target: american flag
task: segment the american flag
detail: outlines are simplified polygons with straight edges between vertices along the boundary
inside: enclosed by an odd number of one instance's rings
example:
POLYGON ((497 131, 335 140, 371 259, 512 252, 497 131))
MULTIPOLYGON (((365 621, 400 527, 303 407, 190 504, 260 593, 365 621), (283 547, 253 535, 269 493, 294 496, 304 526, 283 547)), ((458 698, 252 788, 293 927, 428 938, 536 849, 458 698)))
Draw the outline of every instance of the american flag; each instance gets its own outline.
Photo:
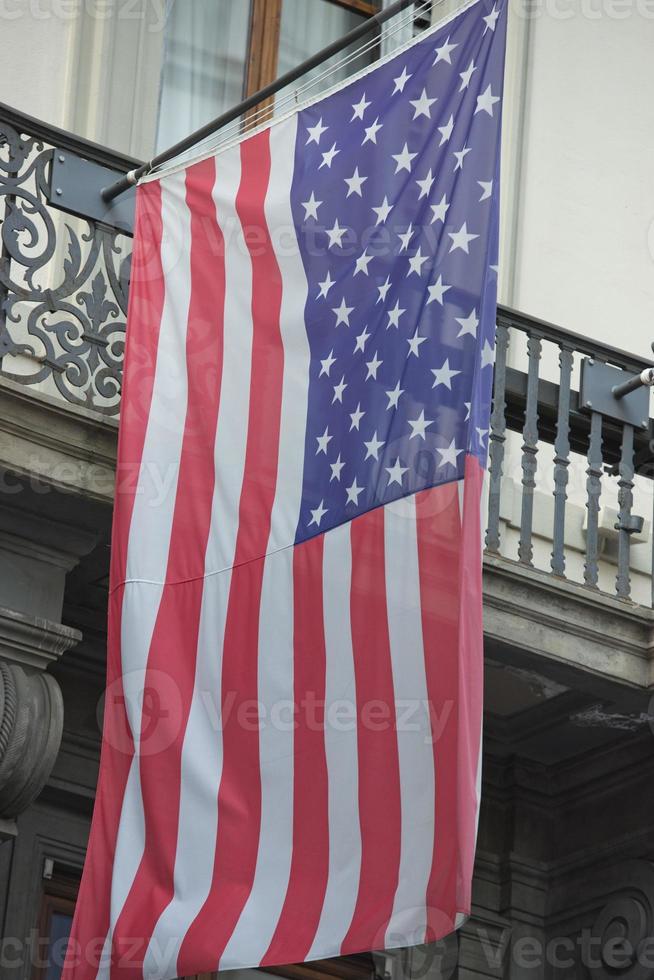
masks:
POLYGON ((479 0, 394 55, 321 98, 213 156, 145 183, 139 188, 121 426, 111 578, 107 697, 101 769, 88 855, 64 975, 69 980, 172 978, 201 971, 293 962, 435 940, 456 928, 468 913, 479 798, 482 651, 480 503, 489 427, 497 276, 499 151, 506 11, 479 0))

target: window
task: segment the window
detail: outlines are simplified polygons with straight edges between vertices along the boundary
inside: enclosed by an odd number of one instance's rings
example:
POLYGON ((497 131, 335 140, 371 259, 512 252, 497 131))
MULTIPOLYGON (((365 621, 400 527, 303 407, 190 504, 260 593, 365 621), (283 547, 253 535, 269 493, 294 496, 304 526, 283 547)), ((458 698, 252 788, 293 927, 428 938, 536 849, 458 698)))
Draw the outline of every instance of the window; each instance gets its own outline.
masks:
POLYGON ((66 947, 71 928, 79 884, 79 878, 75 874, 58 873, 49 880, 44 880, 38 928, 38 946, 36 950, 36 962, 33 969, 32 980, 58 980, 61 976, 66 947))
MULTIPOLYGON (((321 48, 351 30, 383 6, 381 0, 240 0, 169 0, 161 77, 157 139, 157 151, 168 147, 238 102, 247 94, 253 93, 321 48)), ((329 81, 336 81, 361 68, 378 56, 380 45, 375 43, 367 54, 331 76, 329 81)), ((332 65, 348 54, 344 51, 333 60, 332 65)), ((325 69, 316 69, 314 77, 325 69)))
POLYGON ((247 45, 250 23, 250 11, 248 2, 229 0, 169 0, 161 81, 157 141, 157 150, 166 148, 241 100, 245 78, 247 45))

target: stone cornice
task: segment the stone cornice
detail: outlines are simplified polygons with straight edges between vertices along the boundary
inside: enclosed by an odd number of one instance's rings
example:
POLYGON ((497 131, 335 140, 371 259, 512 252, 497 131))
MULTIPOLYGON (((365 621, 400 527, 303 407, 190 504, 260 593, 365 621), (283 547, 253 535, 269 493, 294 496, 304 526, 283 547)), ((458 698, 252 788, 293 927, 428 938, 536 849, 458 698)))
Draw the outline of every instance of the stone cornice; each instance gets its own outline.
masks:
POLYGON ((654 686, 654 645, 653 641, 654 611, 630 602, 625 602, 500 557, 486 555, 484 559, 484 630, 487 641, 538 656, 544 659, 628 685, 636 689, 647 690, 654 686))
POLYGON ((8 470, 30 479, 106 503, 111 503, 113 499, 118 424, 116 420, 2 378, 0 382, 0 463, 8 470))
POLYGON ((60 659, 67 650, 81 641, 82 635, 78 630, 47 620, 29 616, 0 606, 0 656, 7 661, 19 664, 23 666, 44 670, 60 659))

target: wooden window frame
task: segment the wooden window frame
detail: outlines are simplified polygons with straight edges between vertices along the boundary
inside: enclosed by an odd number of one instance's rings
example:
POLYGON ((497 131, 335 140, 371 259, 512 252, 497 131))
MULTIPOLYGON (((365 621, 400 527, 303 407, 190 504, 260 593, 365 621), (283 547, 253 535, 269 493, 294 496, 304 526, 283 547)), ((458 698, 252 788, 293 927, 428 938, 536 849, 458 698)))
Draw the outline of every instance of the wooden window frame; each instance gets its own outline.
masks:
MULTIPOLYGON (((50 939, 52 916, 57 913, 73 916, 79 888, 79 878, 75 875, 58 875, 51 880, 45 880, 42 895, 37 928, 39 941, 42 942, 50 939)), ((32 973, 32 980, 42 980, 46 975, 47 967, 34 966, 32 973)))
MULTIPOLYGON (((251 8, 247 58, 244 87, 244 98, 252 95, 277 77, 278 58, 283 0, 251 0, 251 8)), ((329 3, 357 14, 371 16, 380 10, 380 4, 374 0, 322 0, 322 2, 329 3)))

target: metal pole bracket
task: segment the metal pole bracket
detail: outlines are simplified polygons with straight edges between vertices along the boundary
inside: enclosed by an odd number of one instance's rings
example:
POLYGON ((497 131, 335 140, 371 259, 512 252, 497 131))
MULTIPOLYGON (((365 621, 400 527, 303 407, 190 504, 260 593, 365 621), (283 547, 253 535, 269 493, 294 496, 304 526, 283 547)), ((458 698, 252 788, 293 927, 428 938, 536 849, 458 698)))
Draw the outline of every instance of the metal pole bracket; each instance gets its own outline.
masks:
POLYGON ((112 201, 106 201, 102 195, 103 188, 120 178, 123 174, 63 150, 55 149, 52 163, 49 190, 49 203, 56 208, 93 222, 101 222, 130 236, 133 235, 136 192, 135 188, 131 188, 112 201))
POLYGON ((642 378, 651 370, 649 369, 635 376, 630 372, 590 358, 582 360, 581 379, 580 408, 592 412, 596 412, 615 421, 632 426, 637 429, 645 429, 649 426, 650 382, 642 378))

